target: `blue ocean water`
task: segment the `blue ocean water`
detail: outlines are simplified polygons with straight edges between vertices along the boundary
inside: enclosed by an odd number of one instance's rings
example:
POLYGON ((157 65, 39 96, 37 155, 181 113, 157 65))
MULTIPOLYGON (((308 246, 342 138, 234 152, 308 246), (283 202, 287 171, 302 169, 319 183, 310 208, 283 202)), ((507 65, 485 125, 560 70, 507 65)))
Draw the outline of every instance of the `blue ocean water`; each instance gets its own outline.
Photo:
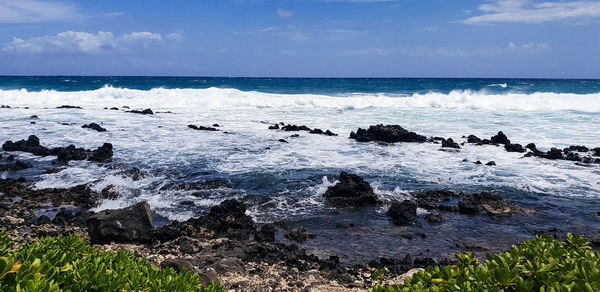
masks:
POLYGON ((544 228, 558 227, 562 230, 599 230, 594 213, 599 210, 600 165, 580 165, 573 162, 526 158, 520 153, 510 153, 497 146, 464 145, 458 152, 440 151, 440 144, 395 144, 359 143, 348 138, 349 132, 375 124, 397 124, 423 135, 452 138, 461 144, 470 133, 486 139, 502 130, 515 143, 525 145, 533 141, 541 150, 572 145, 600 147, 600 80, 510 79, 388 79, 366 78, 332 79, 296 78, 107 77, 49 76, 0 77, 0 104, 12 107, 0 109, 0 141, 23 139, 35 133, 46 146, 74 145, 93 149, 108 141, 115 146, 113 162, 106 165, 74 160, 57 173, 45 174, 42 168, 53 167, 52 160, 15 152, 18 158, 44 167, 18 172, 3 172, 2 177, 27 176, 38 188, 71 186, 89 182, 99 191, 109 186, 121 196, 115 200, 104 200, 98 209, 121 207, 143 200, 148 201, 158 217, 167 220, 184 220, 228 198, 242 199, 250 205, 250 213, 259 223, 285 219, 298 221, 321 235, 304 246, 324 252, 344 248, 351 242, 356 257, 394 255, 410 252, 424 252, 401 235, 412 230, 392 226, 385 214, 388 203, 411 197, 416 190, 443 188, 467 192, 484 190, 497 192, 521 204, 536 208, 540 215, 500 223, 481 218, 466 223, 459 215, 440 226, 427 226, 430 239, 438 242, 440 250, 454 250, 456 238, 465 238, 465 232, 503 248, 544 228), (342 170, 357 173, 369 181, 384 202, 382 206, 357 210, 339 210, 326 205, 321 196, 342 170), (331 137, 300 132, 300 137, 292 137, 290 132, 268 130, 268 126, 280 122, 331 130, 340 136, 331 137), (175 184, 204 182, 224 179, 235 186, 184 189, 169 187, 175 184), (195 131, 187 128, 188 124, 209 126, 220 124, 220 132, 195 131), (124 107, 135 109, 151 108, 156 114, 149 116, 126 113, 124 107), (109 130, 102 133, 80 128, 91 121, 100 124, 109 130), (335 228, 335 223, 356 224, 356 233, 350 233, 335 228), (473 164, 476 160, 497 162, 496 168, 473 164), (56 109, 61 105, 77 105, 83 109, 56 109), (131 174, 136 167, 143 176, 135 178, 131 174), (39 116, 33 125, 31 115, 39 116))
POLYGON ((457 90, 484 91, 499 94, 512 92, 528 94, 538 92, 569 93, 580 94, 591 94, 600 92, 600 80, 588 79, 522 79, 464 78, 254 78, 200 77, 146 77, 124 76, 0 76, 0 89, 6 90, 15 89, 26 89, 30 91, 48 90, 69 91, 95 90, 107 86, 132 89, 147 90, 154 88, 165 88, 170 89, 181 88, 202 89, 214 87, 219 88, 232 88, 244 91, 257 91, 269 93, 294 94, 314 94, 337 95, 356 93, 421 94, 431 92, 447 93, 457 90))

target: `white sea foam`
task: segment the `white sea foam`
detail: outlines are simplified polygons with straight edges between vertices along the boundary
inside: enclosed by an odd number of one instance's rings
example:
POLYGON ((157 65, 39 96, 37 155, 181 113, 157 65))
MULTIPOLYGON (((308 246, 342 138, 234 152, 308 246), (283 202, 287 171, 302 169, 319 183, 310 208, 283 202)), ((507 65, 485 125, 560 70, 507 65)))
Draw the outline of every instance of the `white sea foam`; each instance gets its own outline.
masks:
POLYGON ((279 94, 218 88, 196 89, 171 89, 157 88, 149 90, 138 90, 106 86, 97 90, 85 91, 63 92, 52 90, 32 91, 22 90, 0 90, 0 103, 14 106, 53 107, 65 104, 98 107, 112 106, 149 107, 156 109, 183 109, 187 110, 249 107, 260 108, 271 107, 275 108, 316 107, 340 109, 359 109, 373 107, 397 108, 401 109, 420 108, 474 109, 496 111, 553 111, 570 110, 586 112, 600 112, 600 93, 588 94, 554 93, 550 92, 493 94, 483 91, 456 90, 449 93, 432 92, 421 94, 406 95, 384 94, 348 94, 344 96, 334 96, 310 94, 279 94))
MULTIPOLYGON (((168 181, 181 173, 211 173, 238 176, 260 173, 276 174, 318 170, 329 176, 321 181, 309 181, 303 189, 269 191, 273 208, 268 212, 252 209, 252 215, 262 222, 270 221, 269 216, 298 216, 327 208, 321 196, 341 169, 367 177, 383 200, 392 201, 405 198, 415 185, 449 187, 476 186, 488 188, 505 187, 562 196, 597 197, 600 191, 598 167, 579 166, 569 161, 554 161, 535 158, 523 158, 521 153, 509 153, 498 147, 466 145, 457 153, 440 151, 440 144, 401 143, 385 146, 374 143, 359 143, 346 137, 351 131, 374 124, 399 124, 408 129, 429 136, 451 137, 460 142, 462 135, 474 134, 482 138, 488 138, 502 129, 514 143, 535 142, 539 148, 562 147, 575 144, 598 148, 600 139, 600 94, 585 95, 546 93, 520 94, 490 94, 483 92, 455 91, 448 94, 429 93, 406 96, 383 94, 354 94, 343 96, 249 92, 232 89, 168 89, 136 90, 105 87, 97 90, 73 92, 10 90, 0 90, 0 103, 14 107, 0 110, 0 141, 24 139, 31 134, 37 135, 43 145, 51 147, 73 145, 93 149, 108 141, 114 145, 114 162, 129 167, 137 167, 151 174, 148 178, 138 181, 122 177, 116 170, 85 161, 71 162, 68 168, 58 173, 38 176, 37 188, 74 186, 83 183, 95 182, 96 191, 110 185, 124 196, 116 200, 105 200, 98 209, 122 207, 145 199, 156 212, 172 219, 184 219, 195 214, 187 205, 210 207, 227 198, 244 196, 246 190, 240 189, 230 192, 215 189, 205 196, 197 197, 184 191, 159 191, 161 180, 168 181), (290 132, 268 130, 266 124, 260 121, 284 122, 331 130, 341 136, 331 137, 300 132, 300 137, 292 138, 290 132), (102 109, 108 107, 125 105, 135 108, 151 108, 155 111, 172 111, 173 114, 140 115, 102 109), (209 125, 216 122, 228 133, 197 131, 186 128, 188 124, 209 125), (81 128, 82 123, 99 122, 109 131, 101 133, 81 128), (475 160, 496 161, 497 167, 474 165, 475 160), (79 105, 85 109, 54 109, 62 104, 79 105), (28 118, 34 114, 40 116, 33 125, 28 118), (279 143, 277 139, 286 139, 289 143, 279 143)), ((32 159, 46 163, 53 158, 37 158, 19 154, 19 159, 32 159)))

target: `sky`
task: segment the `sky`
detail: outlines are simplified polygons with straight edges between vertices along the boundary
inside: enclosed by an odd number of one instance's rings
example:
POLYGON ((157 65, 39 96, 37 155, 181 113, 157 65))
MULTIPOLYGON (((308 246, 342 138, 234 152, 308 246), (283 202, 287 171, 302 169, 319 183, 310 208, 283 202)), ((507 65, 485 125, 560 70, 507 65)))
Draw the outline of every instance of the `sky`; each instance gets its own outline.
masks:
POLYGON ((600 78, 600 1, 530 0, 192 0, 47 1, 34 0, 0 0, 0 75, 124 75, 290 77, 475 77, 600 78))

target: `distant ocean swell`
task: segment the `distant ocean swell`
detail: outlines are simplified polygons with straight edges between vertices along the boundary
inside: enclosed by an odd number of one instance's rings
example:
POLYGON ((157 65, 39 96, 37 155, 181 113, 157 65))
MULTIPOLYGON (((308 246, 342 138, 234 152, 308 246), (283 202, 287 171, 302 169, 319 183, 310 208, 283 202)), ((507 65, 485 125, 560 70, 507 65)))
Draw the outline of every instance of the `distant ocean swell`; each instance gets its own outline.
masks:
POLYGON ((0 90, 0 104, 15 106, 48 107, 70 104, 95 107, 118 106, 191 109, 196 108, 257 108, 272 107, 276 108, 297 107, 307 107, 341 109, 384 108, 408 109, 413 108, 431 108, 500 111, 576 111, 592 113, 600 113, 600 93, 582 94, 545 92, 523 93, 490 93, 485 91, 455 90, 448 93, 431 92, 427 93, 401 94, 381 93, 377 94, 367 93, 360 93, 336 95, 308 94, 282 94, 224 88, 188 89, 174 89, 156 88, 149 90, 141 90, 106 86, 97 90, 81 91, 58 91, 52 90, 30 91, 25 89, 17 90, 0 90))

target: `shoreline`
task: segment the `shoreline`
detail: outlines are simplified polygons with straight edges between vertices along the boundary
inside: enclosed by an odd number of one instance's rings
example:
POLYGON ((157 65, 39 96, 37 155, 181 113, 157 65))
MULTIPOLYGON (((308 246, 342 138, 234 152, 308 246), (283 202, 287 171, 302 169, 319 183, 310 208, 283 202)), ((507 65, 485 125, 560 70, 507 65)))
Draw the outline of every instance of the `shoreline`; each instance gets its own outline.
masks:
MULTIPOLYGON (((372 287, 380 282, 387 285, 398 284, 407 272, 411 273, 431 265, 446 265, 455 262, 453 257, 443 259, 408 255, 403 258, 382 258, 377 261, 369 260, 341 264, 338 255, 316 257, 301 248, 303 242, 311 242, 311 233, 296 222, 285 221, 259 225, 246 215, 246 205, 234 200, 229 200, 213 208, 207 214, 182 222, 174 222, 152 230, 152 242, 137 242, 134 238, 130 242, 99 244, 101 250, 115 251, 121 249, 130 251, 158 267, 168 266, 199 273, 206 282, 218 281, 232 291, 262 291, 269 289, 288 291, 330 291, 334 289, 362 291, 372 287), (300 241, 292 244, 279 239, 283 233, 296 235, 300 241), (383 268, 387 270, 377 281, 371 277, 383 268), (228 205, 219 209, 222 204, 228 205)), ((82 195, 99 200, 103 196, 84 186, 62 189, 32 190, 25 180, 1 179, 0 184, 0 206, 5 212, 0 220, 3 224, 0 231, 7 232, 18 246, 46 236, 62 236, 73 233, 78 234, 90 243, 86 221, 94 213, 87 211, 99 201, 82 200, 82 195), (54 218, 36 216, 35 211, 51 206, 58 211, 54 218)), ((501 252, 510 249, 481 246, 460 246, 446 252, 450 254, 472 251, 481 254, 501 252)), ((417 198, 423 204, 431 204, 448 193, 432 191, 417 198)), ((541 233, 551 234, 556 238, 562 238, 561 231, 551 229, 541 233)), ((527 214, 516 205, 512 205, 520 214, 511 216, 536 216, 527 214)), ((426 242, 427 235, 416 232, 416 237, 426 242)), ((593 246, 599 247, 600 241, 589 238, 593 246)), ((314 234, 318 238, 323 234, 314 234)))

